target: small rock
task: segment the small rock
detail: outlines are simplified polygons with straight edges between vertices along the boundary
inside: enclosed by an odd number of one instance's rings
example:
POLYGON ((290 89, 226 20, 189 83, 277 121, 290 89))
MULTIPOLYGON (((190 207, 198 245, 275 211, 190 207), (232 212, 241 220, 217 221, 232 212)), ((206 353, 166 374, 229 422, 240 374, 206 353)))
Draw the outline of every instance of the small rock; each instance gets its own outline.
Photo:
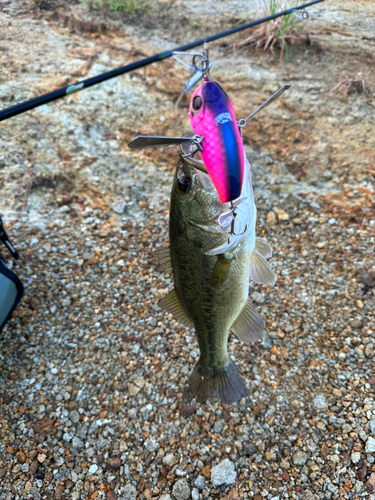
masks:
POLYGON ((205 487, 206 486, 205 479, 202 475, 198 475, 194 483, 194 487, 195 486, 201 490, 203 490, 205 487))
POLYGON ((372 473, 366 485, 367 491, 370 493, 374 493, 375 491, 375 473, 372 473))
POLYGON ((362 480, 366 477, 368 470, 367 465, 365 464, 357 471, 357 475, 358 479, 362 480))
POLYGON ((37 455, 37 459, 39 463, 43 463, 46 459, 46 455, 42 453, 40 453, 37 455))
POLYGON ((327 409, 328 407, 328 402, 326 397, 322 394, 318 395, 313 399, 314 406, 319 409, 327 409))
POLYGON ((300 466, 305 464, 308 458, 308 455, 304 452, 300 450, 293 454, 293 463, 296 465, 300 465, 300 466))
POLYGON ((269 226, 274 226, 277 224, 277 220, 276 215, 273 211, 271 211, 267 213, 266 220, 266 224, 269 226))
POLYGON ((30 307, 32 310, 36 310, 38 309, 40 304, 40 300, 37 297, 33 296, 32 298, 31 296, 29 303, 30 307))
POLYGON ((130 483, 124 486, 122 493, 121 500, 136 500, 137 494, 136 488, 131 484, 130 483))
POLYGON ((139 393, 141 389, 137 386, 135 384, 129 383, 128 386, 128 392, 130 396, 135 396, 139 393))
POLYGON ((160 496, 159 499, 160 500, 172 500, 170 495, 168 494, 164 494, 160 496))
POLYGON ((265 296, 262 294, 258 292, 253 292, 251 296, 251 297, 253 301, 258 303, 261 304, 265 301, 265 296))
POLYGON ((93 474, 95 474, 96 473, 98 469, 98 465, 96 464, 92 464, 89 469, 89 472, 93 474))
POLYGON ((163 464, 169 467, 171 467, 178 462, 178 458, 173 455, 175 454, 168 454, 164 457, 163 458, 163 464))
POLYGON ((227 485, 235 483, 237 474, 236 474, 233 462, 232 462, 227 458, 212 468, 211 473, 211 480, 214 486, 219 486, 223 484, 227 484, 227 485))
POLYGON ((57 499, 61 499, 63 497, 64 489, 65 491, 65 486, 63 485, 58 485, 55 490, 54 498, 55 497, 57 499))
POLYGON ((112 457, 107 460, 107 464, 112 470, 116 470, 120 469, 121 465, 121 461, 120 457, 112 457))
POLYGON ((150 438, 145 442, 145 446, 148 451, 148 452, 152 453, 157 451, 160 447, 158 441, 152 438, 150 438))
POLYGON ((125 211, 126 207, 126 203, 127 202, 123 201, 113 206, 113 210, 118 214, 123 214, 125 211))
POLYGON ((188 405, 184 403, 180 406, 179 411, 180 415, 186 418, 191 416, 192 415, 196 412, 196 406, 194 405, 188 405))
POLYGON ((277 219, 280 221, 284 221, 289 220, 289 216, 284 210, 276 208, 275 210, 274 210, 277 216, 277 219))
POLYGON ((94 256, 91 256, 87 259, 86 264, 89 265, 94 265, 98 263, 99 261, 98 257, 94 256))
POLYGON ((358 452, 352 452, 351 457, 352 462, 356 464, 357 463, 358 463, 361 457, 361 454, 358 452))
POLYGON ((39 461, 36 459, 34 459, 30 465, 30 469, 29 469, 31 474, 35 474, 37 471, 40 465, 39 461))
POLYGON ((78 423, 80 419, 80 415, 78 411, 76 410, 72 411, 71 410, 69 417, 70 415, 70 419, 74 425, 75 424, 78 423))
POLYGON ((185 480, 181 479, 175 483, 173 487, 172 492, 176 499, 177 500, 188 500, 190 497, 190 488, 188 484, 185 480))
POLYGON ((365 356, 368 358, 372 358, 374 355, 374 348, 373 344, 367 344, 364 351, 365 352, 365 356))
POLYGON ((375 418, 372 418, 369 422, 368 424, 372 435, 375 435, 375 418))
POLYGON ((114 490, 109 490, 107 493, 107 498, 110 500, 118 500, 118 497, 114 490))
POLYGON ((214 432, 219 434, 220 433, 222 432, 223 428, 223 422, 221 420, 217 420, 216 422, 215 420, 214 428, 214 432))
POLYGON ((191 498, 192 496, 192 500, 199 500, 200 496, 199 491, 197 488, 193 488, 191 498))
POLYGON ((371 437, 369 437, 366 443, 366 452, 371 453, 375 452, 375 439, 371 437))
POLYGON ((25 463, 26 459, 26 456, 24 452, 22 451, 24 450, 19 450, 18 452, 17 450, 16 456, 17 460, 22 464, 25 463))
POLYGON ((82 440, 76 436, 74 436, 72 441, 72 445, 74 449, 82 449, 84 446, 84 444, 82 440))
POLYGON ((351 432, 352 428, 353 427, 349 424, 344 424, 342 428, 342 432, 345 434, 347 434, 351 432))

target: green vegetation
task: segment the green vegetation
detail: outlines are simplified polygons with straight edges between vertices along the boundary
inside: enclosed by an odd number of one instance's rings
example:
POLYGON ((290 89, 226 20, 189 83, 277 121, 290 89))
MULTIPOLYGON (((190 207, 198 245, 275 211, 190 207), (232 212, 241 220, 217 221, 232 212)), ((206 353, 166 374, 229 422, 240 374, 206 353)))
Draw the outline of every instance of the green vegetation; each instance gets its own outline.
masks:
POLYGON ((138 13, 147 10, 150 4, 150 0, 80 0, 91 5, 98 8, 108 8, 113 11, 122 12, 129 14, 138 13))

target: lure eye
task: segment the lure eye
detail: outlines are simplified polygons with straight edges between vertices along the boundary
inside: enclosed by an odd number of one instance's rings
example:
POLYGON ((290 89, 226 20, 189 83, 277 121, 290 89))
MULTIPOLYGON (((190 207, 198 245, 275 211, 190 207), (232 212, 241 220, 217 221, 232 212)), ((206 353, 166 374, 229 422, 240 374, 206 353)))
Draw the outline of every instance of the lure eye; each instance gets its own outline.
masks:
POLYGON ((201 97, 199 96, 195 96, 193 100, 192 106, 193 110, 198 111, 201 107, 203 102, 201 97))
POLYGON ((190 190, 192 182, 191 178, 190 178, 184 174, 182 174, 178 179, 178 186, 179 190, 185 193, 186 193, 190 190))

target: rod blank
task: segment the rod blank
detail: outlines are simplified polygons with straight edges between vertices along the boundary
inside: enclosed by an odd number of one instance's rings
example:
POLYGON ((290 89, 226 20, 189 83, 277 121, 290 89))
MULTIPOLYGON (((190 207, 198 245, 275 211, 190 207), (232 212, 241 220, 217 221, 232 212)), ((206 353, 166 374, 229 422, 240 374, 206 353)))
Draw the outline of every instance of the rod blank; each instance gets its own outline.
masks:
POLYGON ((76 92, 90 87, 126 73, 172 56, 175 51, 187 51, 198 46, 230 35, 285 15, 291 14, 294 10, 300 10, 321 2, 326 0, 314 0, 308 3, 294 7, 258 20, 253 21, 208 37, 190 43, 165 52, 160 53, 150 57, 110 71, 82 81, 56 90, 40 96, 15 105, 0 111, 0 122, 40 106, 54 101, 76 92))

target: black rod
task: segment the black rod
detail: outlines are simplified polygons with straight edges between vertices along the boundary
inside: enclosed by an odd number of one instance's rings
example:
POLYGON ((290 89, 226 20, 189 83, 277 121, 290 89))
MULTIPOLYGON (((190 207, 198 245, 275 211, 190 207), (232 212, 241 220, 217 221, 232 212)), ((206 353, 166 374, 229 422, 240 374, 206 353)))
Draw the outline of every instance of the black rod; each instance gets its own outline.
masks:
POLYGON ((130 64, 65 87, 56 90, 40 96, 15 105, 0 111, 0 121, 2 121, 58 99, 118 76, 167 58, 171 57, 174 51, 186 51, 204 44, 255 26, 282 16, 287 15, 296 10, 300 10, 321 2, 326 0, 314 0, 308 3, 288 9, 282 12, 254 21, 239 26, 190 43, 155 55, 130 64))

